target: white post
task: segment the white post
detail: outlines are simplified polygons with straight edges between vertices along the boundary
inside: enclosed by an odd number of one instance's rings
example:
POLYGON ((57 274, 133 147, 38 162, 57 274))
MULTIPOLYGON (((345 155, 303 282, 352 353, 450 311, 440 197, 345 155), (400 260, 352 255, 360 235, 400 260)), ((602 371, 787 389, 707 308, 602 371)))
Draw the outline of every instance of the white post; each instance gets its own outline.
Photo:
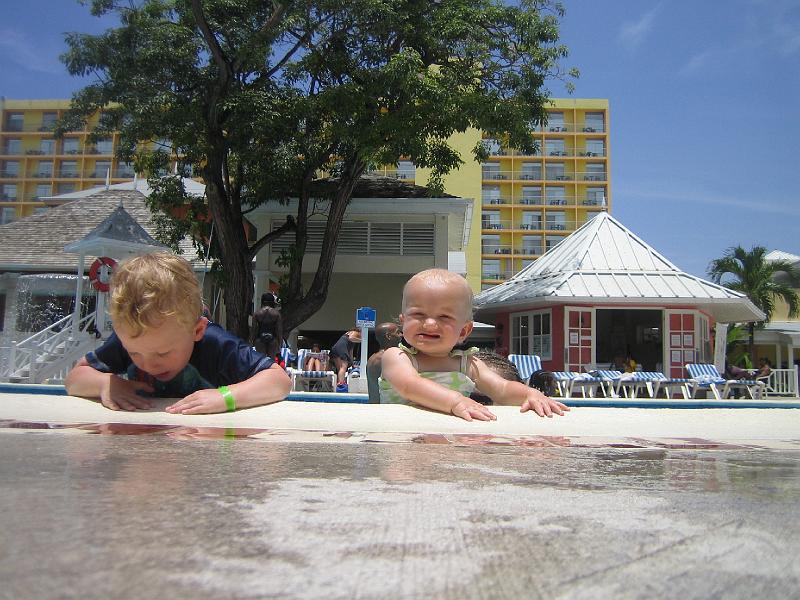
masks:
POLYGON ((366 377, 366 367, 368 359, 368 336, 369 328, 364 325, 361 329, 361 351, 360 372, 362 377, 366 377))
POLYGON ((75 307, 73 314, 73 321, 72 334, 74 338, 77 337, 79 329, 79 324, 81 311, 82 295, 85 261, 85 256, 82 252, 79 257, 78 270, 78 277, 76 287, 75 307))
POLYGON ((717 323, 715 326, 715 338, 714 359, 714 363, 720 373, 724 373, 725 369, 725 355, 727 340, 728 323, 717 323))

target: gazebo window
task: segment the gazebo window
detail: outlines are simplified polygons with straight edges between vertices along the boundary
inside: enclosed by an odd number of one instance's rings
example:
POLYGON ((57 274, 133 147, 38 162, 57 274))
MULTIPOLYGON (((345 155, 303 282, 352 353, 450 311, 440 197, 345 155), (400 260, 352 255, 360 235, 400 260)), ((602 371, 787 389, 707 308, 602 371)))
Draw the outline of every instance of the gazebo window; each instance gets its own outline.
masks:
POLYGON ((543 360, 552 360, 552 341, 551 310, 543 310, 517 314, 511 316, 511 354, 536 354, 543 360))

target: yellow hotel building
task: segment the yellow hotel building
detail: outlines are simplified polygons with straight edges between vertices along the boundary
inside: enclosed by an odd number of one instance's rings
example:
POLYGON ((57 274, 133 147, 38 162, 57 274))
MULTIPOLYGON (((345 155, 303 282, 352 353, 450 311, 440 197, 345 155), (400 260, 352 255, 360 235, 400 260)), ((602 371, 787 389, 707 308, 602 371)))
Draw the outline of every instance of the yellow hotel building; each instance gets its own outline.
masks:
MULTIPOLYGON (((611 210, 612 201, 610 175, 609 107, 606 99, 554 99, 549 108, 549 123, 534 134, 539 148, 536 153, 526 154, 505 145, 502 139, 491 139, 475 130, 455 135, 451 142, 462 154, 466 164, 445 178, 445 192, 474 200, 469 239, 465 254, 467 278, 475 291, 498 284, 531 262, 601 210, 611 210), (478 164, 470 159, 470 150, 480 138, 491 154, 486 163, 478 164)), ((47 209, 49 197, 102 185, 110 172, 111 184, 133 179, 133 166, 116 159, 117 134, 89 145, 87 137, 93 123, 84 131, 69 132, 61 141, 53 137, 53 125, 68 107, 68 100, 7 100, 0 98, 0 224, 47 209)), ((424 185, 428 174, 408 161, 401 161, 397 166, 377 171, 424 185)))

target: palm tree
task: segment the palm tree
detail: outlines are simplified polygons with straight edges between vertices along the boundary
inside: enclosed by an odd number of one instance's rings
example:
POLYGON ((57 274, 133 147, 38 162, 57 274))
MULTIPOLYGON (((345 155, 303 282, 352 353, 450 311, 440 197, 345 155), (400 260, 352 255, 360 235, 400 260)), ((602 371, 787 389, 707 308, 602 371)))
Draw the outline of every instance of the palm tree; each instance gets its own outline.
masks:
MULTIPOLYGON (((709 265, 708 272, 714 282, 745 294, 766 316, 766 322, 770 321, 775 309, 775 300, 780 297, 787 305, 790 318, 797 317, 800 312, 800 295, 795 288, 800 287, 800 271, 791 262, 784 260, 766 260, 767 249, 761 246, 754 246, 748 253, 740 245, 728 249, 720 259, 713 260, 709 265)), ((753 363, 755 363, 754 348, 754 337, 755 323, 751 321, 748 325, 748 352, 753 363)))

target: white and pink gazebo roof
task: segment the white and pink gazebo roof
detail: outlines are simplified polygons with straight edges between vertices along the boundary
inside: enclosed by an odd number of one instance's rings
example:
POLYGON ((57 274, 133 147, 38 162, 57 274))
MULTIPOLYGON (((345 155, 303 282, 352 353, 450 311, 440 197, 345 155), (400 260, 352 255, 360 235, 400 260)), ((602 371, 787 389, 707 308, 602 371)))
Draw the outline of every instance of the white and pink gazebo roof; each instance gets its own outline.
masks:
POLYGON ((671 306, 694 306, 711 314, 715 320, 722 322, 761 321, 766 317, 745 295, 682 271, 609 214, 601 212, 546 253, 539 259, 513 276, 510 280, 481 292, 475 299, 479 318, 484 320, 499 312, 513 311, 544 304, 601 304, 671 306))

